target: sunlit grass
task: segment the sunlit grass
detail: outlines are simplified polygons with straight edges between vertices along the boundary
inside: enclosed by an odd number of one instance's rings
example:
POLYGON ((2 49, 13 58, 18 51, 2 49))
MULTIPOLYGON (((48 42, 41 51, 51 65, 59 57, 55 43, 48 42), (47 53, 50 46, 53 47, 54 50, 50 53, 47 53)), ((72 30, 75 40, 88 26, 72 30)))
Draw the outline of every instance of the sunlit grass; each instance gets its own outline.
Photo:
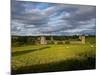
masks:
POLYGON ((19 55, 12 56, 12 68, 13 70, 17 70, 17 69, 22 67, 35 65, 44 64, 53 63, 62 61, 72 59, 79 59, 83 56, 81 55, 84 54, 82 55, 87 54, 87 56, 95 56, 95 47, 96 46, 92 47, 89 45, 34 45, 32 46, 33 45, 29 46, 17 47, 13 48, 13 52, 20 51, 18 52, 23 51, 23 54, 19 55), (24 54, 24 51, 28 50, 26 51, 30 50, 32 50, 34 51, 29 52, 24 54), (41 50, 38 49, 42 48, 41 49, 41 50), (34 49, 35 49, 36 49, 35 52, 34 49), (48 48, 45 48, 46 47, 48 48))

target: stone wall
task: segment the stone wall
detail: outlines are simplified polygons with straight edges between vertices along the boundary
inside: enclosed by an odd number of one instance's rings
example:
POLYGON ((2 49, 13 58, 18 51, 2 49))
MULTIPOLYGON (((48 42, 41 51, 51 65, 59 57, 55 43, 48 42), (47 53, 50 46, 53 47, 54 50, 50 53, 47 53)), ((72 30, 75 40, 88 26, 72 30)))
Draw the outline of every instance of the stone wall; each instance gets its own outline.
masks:
POLYGON ((82 44, 85 44, 85 36, 82 36, 82 40, 81 38, 82 44))
POLYGON ((47 44, 46 37, 42 36, 40 38, 40 44, 47 44))
MULTIPOLYGON (((45 36, 40 36, 39 38, 40 44, 48 44, 48 41, 51 42, 55 42, 52 44, 57 44, 62 43, 60 44, 65 44, 65 41, 60 41, 54 40, 52 36, 51 35, 51 39, 49 41, 48 39, 47 41, 45 36)), ((79 36, 78 40, 79 38, 79 41, 69 41, 70 44, 85 44, 85 36, 79 36)))
POLYGON ((70 41, 71 44, 85 44, 85 36, 79 36, 79 40, 81 41, 70 41))

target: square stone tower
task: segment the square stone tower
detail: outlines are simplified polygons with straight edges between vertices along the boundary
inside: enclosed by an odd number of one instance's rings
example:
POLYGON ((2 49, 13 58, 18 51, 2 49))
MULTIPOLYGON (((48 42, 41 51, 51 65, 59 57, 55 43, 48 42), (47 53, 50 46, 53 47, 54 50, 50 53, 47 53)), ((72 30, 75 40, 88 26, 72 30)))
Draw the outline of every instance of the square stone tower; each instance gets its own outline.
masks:
POLYGON ((44 36, 40 36, 40 44, 47 44, 46 37, 44 36))
POLYGON ((82 45, 83 44, 85 44, 85 36, 81 36, 82 45))
POLYGON ((85 36, 81 35, 80 37, 79 35, 79 39, 80 39, 82 44, 85 44, 85 36))

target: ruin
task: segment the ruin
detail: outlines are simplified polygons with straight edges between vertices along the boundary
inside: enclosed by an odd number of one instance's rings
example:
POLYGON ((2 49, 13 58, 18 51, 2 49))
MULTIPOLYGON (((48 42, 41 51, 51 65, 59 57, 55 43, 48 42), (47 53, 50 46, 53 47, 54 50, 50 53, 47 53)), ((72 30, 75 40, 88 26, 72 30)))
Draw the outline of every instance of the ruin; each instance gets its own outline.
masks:
POLYGON ((40 44, 47 44, 46 37, 45 36, 41 36, 40 39, 40 44))
POLYGON ((83 44, 85 44, 85 36, 81 36, 82 45, 83 44))
MULTIPOLYGON (((58 44, 60 42, 63 44, 65 44, 65 41, 60 41, 54 40, 53 36, 50 37, 50 40, 46 40, 46 37, 44 36, 39 36, 38 40, 39 44, 43 44, 42 45, 44 44, 48 44, 48 42, 53 42, 54 44, 58 44)), ((80 40, 73 41, 69 41, 70 44, 85 44, 85 36, 81 36, 83 35, 79 36, 78 40, 79 39, 80 40)))
POLYGON ((83 35, 79 36, 79 40, 77 41, 70 41, 71 44, 85 44, 85 36, 81 36, 83 35))

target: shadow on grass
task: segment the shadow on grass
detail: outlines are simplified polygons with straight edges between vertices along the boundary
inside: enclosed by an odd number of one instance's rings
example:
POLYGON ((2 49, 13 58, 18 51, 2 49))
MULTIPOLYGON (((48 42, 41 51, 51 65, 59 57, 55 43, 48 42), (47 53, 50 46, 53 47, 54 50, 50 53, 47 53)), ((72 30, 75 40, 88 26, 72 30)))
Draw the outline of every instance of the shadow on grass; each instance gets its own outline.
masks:
POLYGON ((35 73, 49 72, 64 71, 68 71, 79 70, 83 70, 94 69, 97 67, 95 66, 96 60, 95 62, 96 59, 92 57, 86 57, 88 58, 80 59, 71 59, 63 61, 53 63, 45 64, 34 65, 22 67, 17 69, 18 70, 13 70, 12 68, 12 73, 13 75, 16 74, 20 74, 35 73))
POLYGON ((48 46, 46 47, 42 47, 38 49, 26 50, 19 51, 13 52, 12 51, 12 56, 19 56, 20 55, 29 53, 35 51, 43 50, 51 47, 48 46))

